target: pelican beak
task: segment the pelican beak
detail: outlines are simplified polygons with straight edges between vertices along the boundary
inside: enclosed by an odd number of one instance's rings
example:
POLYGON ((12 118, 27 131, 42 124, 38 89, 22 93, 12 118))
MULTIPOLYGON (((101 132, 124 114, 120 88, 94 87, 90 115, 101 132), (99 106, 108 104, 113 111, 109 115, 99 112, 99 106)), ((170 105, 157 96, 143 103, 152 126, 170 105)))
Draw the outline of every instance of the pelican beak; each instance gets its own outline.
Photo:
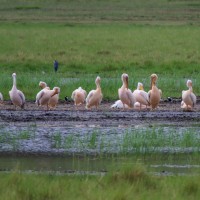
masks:
POLYGON ((52 97, 57 94, 58 94, 58 91, 56 91, 50 96, 52 97))
POLYGON ((153 78, 151 78, 151 88, 152 90, 153 82, 153 78))
POLYGON ((128 90, 128 79, 127 75, 125 79, 126 83, 126 87, 128 90))
POLYGON ((144 90, 144 89, 142 85, 141 84, 139 90, 144 90))

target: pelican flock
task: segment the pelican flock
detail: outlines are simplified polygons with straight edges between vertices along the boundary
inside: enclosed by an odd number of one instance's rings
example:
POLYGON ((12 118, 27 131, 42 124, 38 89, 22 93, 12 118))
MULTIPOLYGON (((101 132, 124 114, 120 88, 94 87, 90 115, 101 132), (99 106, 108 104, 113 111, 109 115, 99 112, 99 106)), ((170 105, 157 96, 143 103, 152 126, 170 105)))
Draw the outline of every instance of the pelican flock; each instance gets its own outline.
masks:
MULTIPOLYGON (((157 109, 161 100, 162 92, 157 86, 158 75, 154 74, 150 75, 151 83, 149 92, 144 91, 143 83, 138 82, 137 87, 133 92, 129 89, 129 78, 128 74, 124 73, 121 76, 122 86, 118 90, 119 101, 118 99, 110 108, 129 109, 141 110, 151 108, 151 110, 157 109)), ((103 96, 101 86, 101 79, 98 75, 95 80, 96 88, 92 90, 87 94, 86 90, 84 90, 81 86, 76 89, 72 92, 71 98, 77 110, 77 106, 85 104, 85 109, 90 109, 93 107, 98 108, 102 100, 103 96)), ((40 81, 38 86, 42 89, 37 93, 35 103, 39 106, 45 106, 47 110, 55 109, 59 100, 60 88, 55 86, 52 90, 44 81, 40 81)), ((180 107, 184 110, 193 110, 197 100, 197 96, 193 93, 192 82, 191 80, 187 80, 186 85, 188 88, 188 90, 182 90, 182 99, 180 107)), ((23 110, 25 103, 25 96, 22 91, 18 90, 17 85, 16 77, 16 73, 13 73, 12 76, 13 80, 13 84, 12 88, 9 92, 10 99, 15 107, 15 109, 19 106, 23 110)), ((4 102, 3 101, 3 96, 0 92, 0 103, 4 102)))

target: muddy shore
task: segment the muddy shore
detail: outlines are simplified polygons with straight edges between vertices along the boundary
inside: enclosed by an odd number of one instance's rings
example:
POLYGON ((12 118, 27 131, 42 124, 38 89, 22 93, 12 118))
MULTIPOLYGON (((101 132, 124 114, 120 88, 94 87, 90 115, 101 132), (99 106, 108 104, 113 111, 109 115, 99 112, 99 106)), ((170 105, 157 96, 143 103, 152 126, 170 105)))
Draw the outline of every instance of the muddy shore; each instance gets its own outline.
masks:
MULTIPOLYGON (((3 105, 0 106, 0 125, 1 129, 0 134, 0 155, 10 154, 29 155, 62 155, 87 154, 91 155, 100 153, 118 153, 119 150, 115 144, 110 145, 109 141, 114 141, 116 137, 120 143, 121 138, 123 138, 126 130, 134 130, 140 128, 149 128, 162 126, 173 126, 178 128, 196 126, 198 128, 200 120, 200 106, 198 102, 193 112, 185 112, 180 107, 180 99, 172 102, 162 101, 158 109, 154 111, 146 110, 141 111, 133 110, 127 110, 111 109, 110 106, 115 102, 103 102, 98 109, 86 110, 83 105, 76 109, 72 102, 60 101, 56 109, 49 111, 37 107, 33 101, 29 101, 26 103, 25 110, 14 110, 14 108, 10 101, 5 101, 3 105), (95 131, 96 148, 90 148, 90 144, 94 135, 95 131), (99 146, 103 136, 104 148, 99 146), (77 144, 80 145, 76 148, 77 144)), ((186 149, 187 153, 191 149, 186 149)), ((161 151, 169 151, 164 149, 161 151)), ((185 151, 185 150, 180 149, 180 151, 185 151)))
POLYGON ((117 125, 122 124, 131 126, 133 122, 141 123, 145 123, 147 121, 166 121, 180 123, 184 123, 184 121, 200 121, 200 104, 197 103, 193 111, 187 112, 182 110, 180 106, 181 100, 177 99, 171 102, 166 100, 161 102, 158 109, 153 111, 149 109, 141 110, 143 111, 129 109, 125 110, 114 108, 110 108, 114 102, 103 102, 100 106, 98 110, 94 109, 88 110, 85 109, 84 105, 77 108, 76 109, 72 102, 60 101, 58 105, 55 110, 46 111, 44 108, 38 107, 35 105, 34 101, 27 101, 24 110, 19 109, 18 107, 16 111, 10 101, 5 101, 0 107, 0 120, 1 124, 5 122, 21 122, 52 121, 53 123, 57 122, 59 126, 59 122, 63 121, 71 123, 76 123, 91 124, 97 122, 104 126, 109 126, 113 125, 117 122, 117 125))

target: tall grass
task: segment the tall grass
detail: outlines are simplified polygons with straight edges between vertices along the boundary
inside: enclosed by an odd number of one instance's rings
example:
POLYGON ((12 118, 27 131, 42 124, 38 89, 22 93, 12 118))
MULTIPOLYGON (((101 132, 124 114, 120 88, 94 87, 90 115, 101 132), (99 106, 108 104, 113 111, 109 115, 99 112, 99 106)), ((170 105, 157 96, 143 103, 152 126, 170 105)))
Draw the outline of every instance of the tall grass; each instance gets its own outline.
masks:
POLYGON ((118 169, 112 169, 108 175, 102 176, 79 175, 73 176, 68 176, 64 175, 62 176, 23 174, 17 172, 9 174, 1 173, 0 176, 0 189, 1 199, 7 200, 10 199, 38 199, 36 200, 45 199, 63 199, 67 198, 72 199, 131 199, 160 199, 162 196, 162 199, 198 199, 200 192, 199 176, 188 176, 180 177, 182 176, 168 177, 155 177, 147 174, 144 167, 135 165, 137 166, 128 166, 118 169))
POLYGON ((1 69, 0 90, 8 100, 8 92, 12 86, 11 73, 17 72, 17 83, 19 88, 24 92, 27 99, 35 99, 35 95, 39 91, 38 84, 40 80, 46 81, 50 87, 57 86, 61 87, 61 98, 64 99, 64 96, 71 96, 72 91, 80 85, 88 91, 95 87, 94 82, 97 75, 100 75, 102 79, 102 87, 104 95, 104 99, 117 99, 117 89, 121 86, 121 73, 128 72, 130 79, 130 88, 134 90, 138 81, 143 82, 147 91, 150 84, 149 76, 153 73, 157 73, 159 77, 158 84, 163 92, 163 97, 172 96, 177 97, 181 97, 181 91, 186 88, 185 83, 188 78, 192 79, 194 83, 194 90, 197 95, 200 93, 198 85, 199 83, 199 56, 200 46, 198 42, 200 29, 196 26, 149 26, 126 24, 97 24, 93 25, 85 24, 75 24, 72 26, 66 26, 62 24, 0 24, 1 49, 0 50, 0 65, 1 69), (58 59, 60 65, 57 74, 53 73, 53 59, 58 59))

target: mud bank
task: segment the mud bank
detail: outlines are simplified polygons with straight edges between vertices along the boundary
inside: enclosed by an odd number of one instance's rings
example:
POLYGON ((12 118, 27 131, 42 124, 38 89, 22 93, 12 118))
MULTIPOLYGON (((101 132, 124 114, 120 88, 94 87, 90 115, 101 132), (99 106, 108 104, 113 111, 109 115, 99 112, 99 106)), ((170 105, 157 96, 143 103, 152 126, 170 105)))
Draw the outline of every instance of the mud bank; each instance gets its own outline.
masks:
POLYGON ((117 125, 122 124, 126 124, 131 126, 134 122, 139 123, 144 123, 148 121, 176 122, 184 123, 184 121, 199 121, 200 117, 200 106, 197 104, 193 112, 187 112, 183 111, 180 107, 180 100, 176 100, 175 102, 161 102, 159 108, 154 111, 150 111, 149 109, 140 111, 136 110, 129 110, 113 109, 109 107, 113 104, 113 102, 107 103, 102 103, 99 109, 86 110, 83 105, 75 109, 74 105, 70 102, 61 101, 55 110, 47 111, 41 108, 37 107, 33 101, 26 102, 25 110, 14 110, 13 107, 9 101, 5 102, 0 108, 0 122, 27 122, 48 121, 57 122, 58 124, 63 121, 68 122, 71 124, 79 122, 85 124, 92 124, 98 122, 104 126, 110 126, 113 124, 117 123, 117 125))
POLYGON ((56 109, 52 111, 46 111, 39 108, 32 102, 27 102, 25 110, 14 110, 9 101, 0 107, 0 154, 39 155, 85 155, 110 154, 143 152, 166 153, 172 153, 176 152, 187 153, 199 150, 199 146, 186 146, 182 147, 178 146, 160 146, 156 147, 150 144, 150 147, 145 147, 142 143, 139 148, 137 142, 133 144, 126 141, 133 141, 142 135, 139 142, 143 140, 149 136, 148 130, 155 135, 163 140, 172 140, 178 136, 180 140, 187 136, 187 132, 194 132, 194 140, 200 137, 199 127, 200 115, 200 107, 197 105, 194 112, 183 112, 180 108, 180 102, 161 102, 160 107, 155 111, 146 110, 144 111, 111 109, 110 107, 113 102, 107 103, 102 103, 98 110, 85 110, 84 105, 77 110, 71 102, 67 102, 61 101, 56 109))

